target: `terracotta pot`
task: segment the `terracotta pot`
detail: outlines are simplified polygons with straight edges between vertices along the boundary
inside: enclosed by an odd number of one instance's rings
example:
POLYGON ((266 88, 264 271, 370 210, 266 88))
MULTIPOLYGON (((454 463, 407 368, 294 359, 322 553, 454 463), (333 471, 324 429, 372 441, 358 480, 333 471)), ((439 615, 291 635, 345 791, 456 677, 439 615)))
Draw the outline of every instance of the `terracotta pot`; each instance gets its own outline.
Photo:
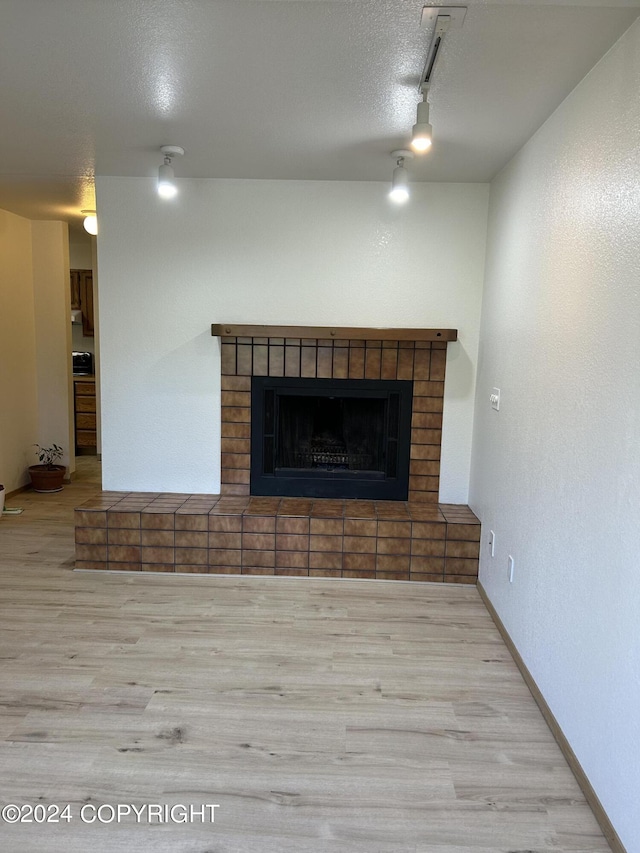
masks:
POLYGON ((29 472, 31 479, 33 490, 37 492, 57 492, 62 490, 63 486, 63 481, 66 471, 66 466, 56 465, 50 467, 43 465, 35 465, 29 467, 29 472))

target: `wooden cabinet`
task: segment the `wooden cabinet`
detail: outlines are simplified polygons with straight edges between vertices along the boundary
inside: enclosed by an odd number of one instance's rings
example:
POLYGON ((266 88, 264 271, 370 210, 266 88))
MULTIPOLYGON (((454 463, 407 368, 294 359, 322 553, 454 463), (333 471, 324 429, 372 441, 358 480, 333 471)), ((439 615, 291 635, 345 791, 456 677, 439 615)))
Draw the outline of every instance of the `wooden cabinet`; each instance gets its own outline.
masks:
POLYGON ((94 331, 93 282, 92 279, 92 270, 80 269, 71 269, 70 274, 71 304, 72 310, 81 310, 83 333, 84 337, 94 337, 94 331))
POLYGON ((83 377, 74 379, 74 410, 76 451, 86 448, 96 448, 97 444, 96 423, 96 405, 95 380, 83 377))

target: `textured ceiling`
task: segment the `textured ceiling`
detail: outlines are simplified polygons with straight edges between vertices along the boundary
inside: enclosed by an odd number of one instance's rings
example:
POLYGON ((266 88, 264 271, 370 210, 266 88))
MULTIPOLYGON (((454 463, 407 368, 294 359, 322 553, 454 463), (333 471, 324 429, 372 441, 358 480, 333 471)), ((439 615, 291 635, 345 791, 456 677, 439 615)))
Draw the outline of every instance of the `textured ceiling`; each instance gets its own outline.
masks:
MULTIPOLYGON (((417 85, 432 32, 420 26, 422 3, 411 0, 93 0, 0 0, 0 113, 5 131, 0 176, 0 206, 34 218, 65 218, 77 224, 80 207, 93 207, 92 175, 153 176, 161 160, 158 149, 164 143, 182 145, 188 154, 175 165, 177 175, 190 177, 346 180, 388 180, 392 167, 389 151, 406 144, 418 101, 417 85)), ((410 165, 414 181, 486 181, 491 179, 640 13, 640 0, 623 3, 488 3, 470 0, 464 26, 447 34, 430 95, 434 150, 410 165)))

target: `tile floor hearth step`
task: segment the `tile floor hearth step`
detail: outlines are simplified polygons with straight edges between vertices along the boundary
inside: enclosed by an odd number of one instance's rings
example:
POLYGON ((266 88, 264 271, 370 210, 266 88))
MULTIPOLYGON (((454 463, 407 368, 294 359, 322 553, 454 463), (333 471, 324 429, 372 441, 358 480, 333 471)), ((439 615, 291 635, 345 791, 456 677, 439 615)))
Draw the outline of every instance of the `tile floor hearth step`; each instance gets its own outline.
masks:
POLYGON ((145 493, 103 492, 75 510, 76 542, 76 568, 88 570, 138 571, 248 575, 280 575, 476 584, 481 524, 468 506, 411 502, 145 493))

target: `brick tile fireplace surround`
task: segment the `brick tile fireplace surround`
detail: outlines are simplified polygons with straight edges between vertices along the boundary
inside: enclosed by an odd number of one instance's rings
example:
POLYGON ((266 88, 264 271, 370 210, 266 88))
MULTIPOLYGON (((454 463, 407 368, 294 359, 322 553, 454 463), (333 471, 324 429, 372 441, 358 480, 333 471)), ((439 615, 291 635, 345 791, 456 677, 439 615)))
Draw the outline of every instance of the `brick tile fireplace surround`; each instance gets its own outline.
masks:
POLYGON ((441 434, 447 340, 455 340, 455 330, 396 330, 338 330, 305 328, 239 327, 212 326, 212 333, 221 336, 221 495, 191 495, 105 492, 76 511, 76 568, 89 569, 356 578, 473 583, 477 580, 480 522, 467 506, 438 505, 441 434), (408 501, 346 500, 250 496, 251 376, 332 379, 384 379, 413 381, 408 501))

